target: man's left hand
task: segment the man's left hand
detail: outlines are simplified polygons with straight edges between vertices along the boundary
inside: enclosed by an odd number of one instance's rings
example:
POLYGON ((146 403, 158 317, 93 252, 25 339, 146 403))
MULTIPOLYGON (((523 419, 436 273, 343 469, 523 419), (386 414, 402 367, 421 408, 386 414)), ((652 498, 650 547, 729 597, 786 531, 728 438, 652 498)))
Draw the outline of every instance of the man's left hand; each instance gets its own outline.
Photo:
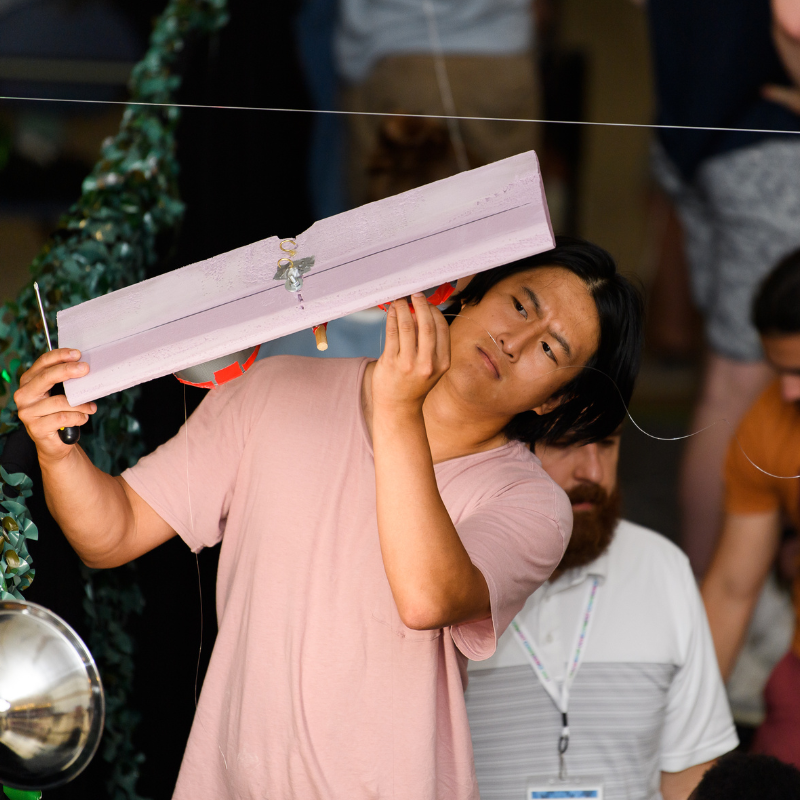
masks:
POLYGON ((425 398, 450 367, 450 334, 447 322, 441 312, 429 303, 421 292, 412 296, 414 315, 405 299, 394 301, 387 314, 386 343, 383 352, 375 367, 372 382, 372 396, 374 407, 395 408, 420 411, 425 398))

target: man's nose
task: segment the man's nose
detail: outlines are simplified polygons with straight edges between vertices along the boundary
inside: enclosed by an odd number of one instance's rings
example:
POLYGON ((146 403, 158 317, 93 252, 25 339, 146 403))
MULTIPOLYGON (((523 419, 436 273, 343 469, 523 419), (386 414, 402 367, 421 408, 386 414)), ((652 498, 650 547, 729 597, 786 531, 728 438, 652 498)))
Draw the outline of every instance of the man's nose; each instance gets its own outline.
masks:
POLYGON ((534 329, 534 326, 529 325, 522 327, 518 330, 509 330, 499 333, 496 338, 499 345, 505 355, 509 357, 512 361, 519 359, 526 347, 536 344, 540 336, 540 332, 534 329))
POLYGON ((781 392, 783 400, 788 403, 795 403, 800 402, 800 375, 783 375, 780 380, 781 384, 781 392))
POLYGON ((603 477, 603 467, 600 457, 599 448, 596 442, 582 446, 579 451, 579 456, 574 471, 574 477, 581 481, 601 484, 603 477))

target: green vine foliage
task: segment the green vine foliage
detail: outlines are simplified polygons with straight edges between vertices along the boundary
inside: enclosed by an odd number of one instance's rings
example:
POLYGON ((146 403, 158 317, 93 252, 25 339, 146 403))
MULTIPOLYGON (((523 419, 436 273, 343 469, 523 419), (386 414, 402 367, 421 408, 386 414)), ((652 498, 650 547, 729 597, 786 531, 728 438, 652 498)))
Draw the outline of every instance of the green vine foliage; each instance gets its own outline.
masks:
POLYGON ((35 575, 27 545, 28 541, 38 540, 38 531, 30 516, 25 501, 32 493, 32 482, 29 477, 21 473, 10 475, 0 466, 0 505, 3 515, 0 521, 0 533, 2 537, 2 558, 0 558, 0 600, 13 599, 22 599, 21 593, 31 585, 35 575))
MULTIPOLYGON (((56 331, 55 312, 144 279, 146 267, 157 260, 156 236, 176 227, 185 209, 178 195, 174 132, 181 112, 177 107, 127 106, 118 133, 103 143, 100 160, 83 183, 79 200, 59 222, 55 234, 31 264, 31 272, 41 288, 51 331, 56 331)), ((84 608, 91 633, 89 644, 101 670, 106 691, 107 717, 102 753, 113 769, 108 788, 111 800, 141 800, 135 789, 143 757, 131 744, 137 716, 129 707, 134 667, 134 644, 125 629, 130 615, 141 612, 143 601, 132 567, 100 572, 84 568, 85 590, 84 608)), ((227 22, 226 0, 171 0, 155 24, 146 56, 134 67, 129 84, 131 102, 170 104, 181 78, 172 71, 189 34, 210 34, 227 22)), ((13 397, 21 375, 47 347, 31 280, 15 300, 0 307, 0 392, 8 400, 0 413, 0 438, 20 426, 13 397)), ((1 472, 0 477, 0 529, 3 543, 0 558, 0 599, 20 598, 35 576, 27 543, 39 536, 24 501, 31 495, 31 481, 26 475, 1 472)), ((94 433, 82 442, 94 464, 106 472, 117 473, 136 462, 143 451, 139 424, 132 413, 138 392, 135 388, 101 400, 93 420, 94 433)))

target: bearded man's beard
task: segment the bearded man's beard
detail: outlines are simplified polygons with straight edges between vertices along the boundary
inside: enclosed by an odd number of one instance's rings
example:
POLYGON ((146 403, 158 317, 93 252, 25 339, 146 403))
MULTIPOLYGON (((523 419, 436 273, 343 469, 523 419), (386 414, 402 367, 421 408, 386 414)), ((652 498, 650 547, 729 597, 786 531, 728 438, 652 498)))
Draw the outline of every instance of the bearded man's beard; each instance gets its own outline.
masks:
POLYGON ((553 576, 555 577, 570 569, 583 566, 592 562, 604 552, 611 543, 620 513, 621 503, 620 492, 616 489, 610 494, 598 484, 588 484, 575 487, 567 493, 573 506, 583 503, 592 503, 594 507, 591 511, 574 511, 572 536, 566 551, 553 576))

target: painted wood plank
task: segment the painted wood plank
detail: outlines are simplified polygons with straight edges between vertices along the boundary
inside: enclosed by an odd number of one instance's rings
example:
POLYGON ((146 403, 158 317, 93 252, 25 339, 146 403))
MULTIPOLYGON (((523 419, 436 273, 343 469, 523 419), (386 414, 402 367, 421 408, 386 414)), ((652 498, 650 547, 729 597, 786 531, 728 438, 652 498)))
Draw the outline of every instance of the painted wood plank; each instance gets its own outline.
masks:
POLYGON ((273 279, 281 253, 279 238, 274 236, 58 312, 59 346, 79 348, 91 369, 87 376, 65 382, 66 397, 73 406, 131 386, 418 291, 554 247, 554 239, 536 155, 530 152, 482 167, 319 221, 297 237, 297 258, 316 257, 299 295, 286 291, 283 281, 273 279))

